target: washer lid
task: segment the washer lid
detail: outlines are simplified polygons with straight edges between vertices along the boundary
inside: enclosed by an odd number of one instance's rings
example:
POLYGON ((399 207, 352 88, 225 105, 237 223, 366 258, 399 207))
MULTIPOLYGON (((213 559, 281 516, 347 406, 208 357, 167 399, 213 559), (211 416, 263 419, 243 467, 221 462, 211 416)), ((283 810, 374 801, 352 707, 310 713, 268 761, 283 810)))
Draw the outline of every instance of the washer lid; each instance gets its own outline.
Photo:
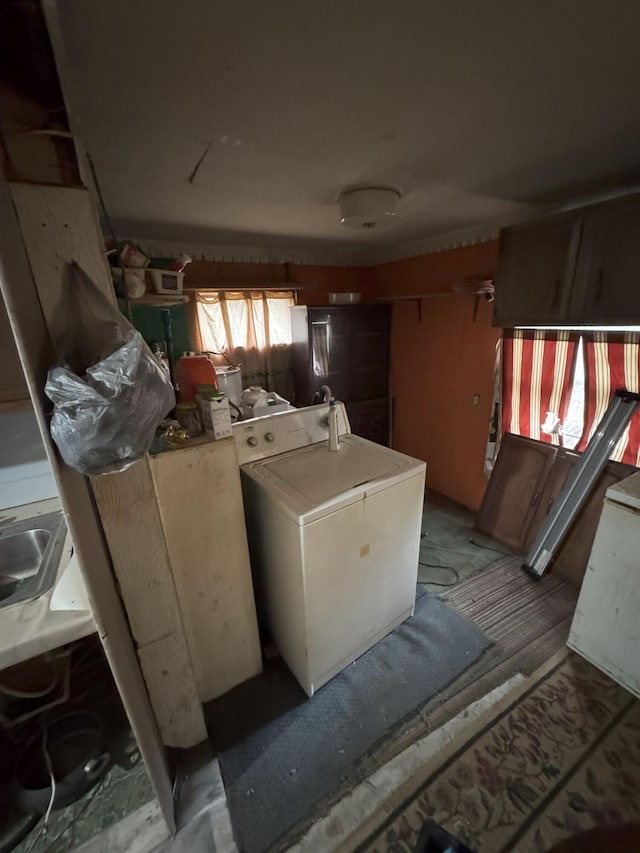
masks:
POLYGON ((263 484, 283 504, 288 513, 302 524, 348 505, 368 494, 386 488, 394 482, 425 471, 425 463, 356 436, 348 435, 340 439, 340 451, 330 452, 325 442, 242 467, 245 472, 263 484))

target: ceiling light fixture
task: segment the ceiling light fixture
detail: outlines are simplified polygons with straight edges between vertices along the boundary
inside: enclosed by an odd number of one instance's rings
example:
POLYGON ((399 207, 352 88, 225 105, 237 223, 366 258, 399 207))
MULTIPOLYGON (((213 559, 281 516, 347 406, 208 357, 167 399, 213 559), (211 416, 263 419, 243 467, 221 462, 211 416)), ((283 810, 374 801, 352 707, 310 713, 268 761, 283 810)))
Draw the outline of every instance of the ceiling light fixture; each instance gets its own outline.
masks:
POLYGON ((400 190, 388 187, 363 187, 344 191, 339 197, 340 215, 340 220, 342 224, 348 227, 369 229, 382 224, 395 216, 401 196, 400 190))

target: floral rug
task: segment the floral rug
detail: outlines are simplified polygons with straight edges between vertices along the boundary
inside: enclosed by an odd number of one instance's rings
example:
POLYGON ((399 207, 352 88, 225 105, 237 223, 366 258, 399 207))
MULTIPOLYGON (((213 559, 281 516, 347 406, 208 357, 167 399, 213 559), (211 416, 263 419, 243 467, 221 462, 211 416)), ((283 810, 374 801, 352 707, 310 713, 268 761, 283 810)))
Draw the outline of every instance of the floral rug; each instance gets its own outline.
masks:
POLYGON ((381 825, 367 827, 368 836, 357 849, 373 853, 412 853, 422 824, 430 817, 479 853, 516 850, 520 853, 542 853, 561 840, 596 825, 617 824, 640 820, 640 702, 597 669, 570 652, 562 661, 543 675, 528 690, 462 742, 437 769, 404 787, 384 811, 381 825))

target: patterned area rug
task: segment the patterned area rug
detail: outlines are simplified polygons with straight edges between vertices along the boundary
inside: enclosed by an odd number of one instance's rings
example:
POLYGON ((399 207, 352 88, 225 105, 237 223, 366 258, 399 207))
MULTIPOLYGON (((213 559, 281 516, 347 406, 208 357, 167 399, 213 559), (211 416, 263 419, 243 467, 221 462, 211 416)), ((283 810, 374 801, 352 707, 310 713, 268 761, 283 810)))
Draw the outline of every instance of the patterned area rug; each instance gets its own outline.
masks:
POLYGON ((373 853, 412 853, 420 829, 426 819, 432 818, 479 853, 516 850, 520 853, 542 853, 561 840, 590 827, 640 821, 640 702, 591 665, 571 653, 543 675, 523 694, 456 746, 441 766, 425 768, 425 773, 400 790, 384 810, 386 821, 366 828, 368 835, 357 850, 373 853))

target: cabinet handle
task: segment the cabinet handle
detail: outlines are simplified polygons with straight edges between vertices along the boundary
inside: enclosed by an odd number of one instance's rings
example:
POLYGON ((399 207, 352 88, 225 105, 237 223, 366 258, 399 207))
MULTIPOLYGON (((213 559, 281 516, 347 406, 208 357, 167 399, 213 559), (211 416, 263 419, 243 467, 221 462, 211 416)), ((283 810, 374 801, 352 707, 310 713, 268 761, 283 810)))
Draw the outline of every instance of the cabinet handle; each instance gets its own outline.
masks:
POLYGON ((532 508, 536 506, 540 497, 540 492, 538 492, 534 494, 531 504, 532 508))
POLYGON ((552 497, 548 502, 546 507, 546 511, 545 514, 548 515, 552 506, 554 502, 554 498, 552 497))
POLYGON ((559 299, 561 282, 559 278, 556 278, 554 286, 553 297, 551 306, 552 310, 557 308, 559 299))
POLYGON ((597 306, 601 300, 603 288, 604 274, 604 270, 600 269, 597 280, 597 285, 595 302, 597 306))

